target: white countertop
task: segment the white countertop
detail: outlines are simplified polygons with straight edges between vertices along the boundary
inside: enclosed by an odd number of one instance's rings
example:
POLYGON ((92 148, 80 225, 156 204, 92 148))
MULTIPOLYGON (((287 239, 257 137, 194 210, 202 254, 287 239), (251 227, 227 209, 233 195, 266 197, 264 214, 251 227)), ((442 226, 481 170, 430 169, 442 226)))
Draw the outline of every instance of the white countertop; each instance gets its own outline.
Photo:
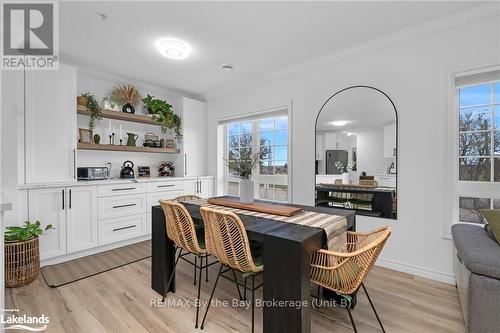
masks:
POLYGON ((153 177, 145 178, 125 179, 115 178, 108 180, 101 180, 79 181, 55 182, 46 183, 24 184, 19 184, 17 188, 21 190, 25 189, 46 188, 60 187, 71 186, 87 186, 102 185, 125 184, 140 183, 159 182, 178 181, 198 179, 209 179, 214 177, 212 176, 188 176, 184 177, 153 177))

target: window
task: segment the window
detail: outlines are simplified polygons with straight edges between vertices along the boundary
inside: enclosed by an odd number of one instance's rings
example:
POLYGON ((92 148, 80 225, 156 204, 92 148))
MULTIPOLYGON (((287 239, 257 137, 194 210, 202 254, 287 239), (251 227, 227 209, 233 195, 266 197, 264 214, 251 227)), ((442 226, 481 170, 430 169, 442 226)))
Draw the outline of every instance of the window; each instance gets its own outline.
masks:
MULTIPOLYGON (((270 116, 249 120, 229 122, 225 124, 225 157, 229 164, 242 154, 252 154, 256 152, 261 152, 260 156, 252 173, 255 186, 254 192, 256 198, 284 202, 288 201, 288 117, 282 114, 270 116)), ((239 195, 239 179, 232 175, 226 165, 225 172, 225 193, 231 195, 239 195)))
POLYGON ((457 171, 455 183, 458 205, 458 218, 459 222, 478 223, 483 223, 480 212, 481 209, 500 209, 500 80, 493 80, 471 83, 458 87, 457 106, 458 111, 457 128, 457 151, 456 155, 457 171))

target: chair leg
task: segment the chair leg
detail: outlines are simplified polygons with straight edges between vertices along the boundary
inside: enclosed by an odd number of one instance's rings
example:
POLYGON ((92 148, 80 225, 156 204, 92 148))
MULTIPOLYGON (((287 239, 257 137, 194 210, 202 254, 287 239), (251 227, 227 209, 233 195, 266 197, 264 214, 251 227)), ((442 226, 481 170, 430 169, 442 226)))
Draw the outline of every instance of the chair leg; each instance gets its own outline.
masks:
POLYGON ((244 286, 245 284, 244 293, 243 300, 247 300, 246 296, 247 292, 247 277, 245 277, 244 280, 244 286))
POLYGON ((208 256, 210 255, 206 254, 205 257, 205 261, 206 269, 205 267, 206 273, 205 271, 206 275, 206 282, 210 281, 209 280, 208 275, 209 277, 209 271, 208 267, 209 269, 208 262, 208 256))
POLYGON ((239 286, 238 282, 234 269, 232 271, 236 286, 238 291, 239 299, 242 300, 243 300, 241 292, 239 286))
MULTIPOLYGON (((168 291, 170 288, 171 283, 174 275, 175 275, 175 271, 176 267, 181 255, 183 249, 179 248, 180 250, 174 262, 174 266, 173 267, 172 272, 166 285, 166 293, 168 293, 168 291)), ((162 300, 162 304, 165 300, 166 295, 163 295, 162 300)), ((176 250, 177 252, 177 249, 176 250)))
POLYGON ((216 280, 209 299, 205 313, 201 324, 200 329, 202 330, 204 329, 204 325, 211 303, 215 290, 219 280, 219 278, 223 269, 224 265, 222 263, 221 265, 216 280))
POLYGON ((373 310, 375 314, 377 320, 383 332, 385 333, 385 330, 379 317, 377 312, 376 311, 374 306, 369 295, 365 286, 363 282, 362 284, 361 284, 366 295, 373 310))
POLYGON ((195 328, 198 328, 199 311, 200 307, 200 298, 201 286, 203 267, 202 263, 203 265, 202 257, 200 257, 200 261, 201 261, 199 269, 198 287, 197 298, 197 303, 196 308, 197 306, 196 315, 196 321, 195 328))
POLYGON ((194 271, 193 280, 193 284, 196 285, 196 278, 197 268, 196 270, 197 262, 197 256, 195 256, 194 261, 194 271))
POLYGON ((357 330, 352 316, 351 311, 349 307, 346 307, 346 309, 348 313, 353 329, 355 333, 357 333, 357 330))
MULTIPOLYGON (((251 308, 252 314, 252 321, 251 332, 254 333, 254 329, 255 305, 255 277, 253 274, 251 279, 252 281, 252 310, 251 308)), ((245 289, 246 291, 246 288, 245 289)))

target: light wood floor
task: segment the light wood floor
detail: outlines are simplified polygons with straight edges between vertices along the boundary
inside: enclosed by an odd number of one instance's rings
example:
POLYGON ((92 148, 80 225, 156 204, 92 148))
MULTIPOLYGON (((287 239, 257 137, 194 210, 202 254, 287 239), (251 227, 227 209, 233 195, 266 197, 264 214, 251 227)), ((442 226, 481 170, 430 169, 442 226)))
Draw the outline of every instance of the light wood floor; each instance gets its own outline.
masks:
MULTIPOLYGON (((194 329, 195 307, 188 308, 179 306, 162 307, 152 306, 152 301, 159 301, 158 295, 150 288, 150 259, 147 259, 86 279, 58 288, 49 288, 41 276, 31 284, 22 288, 6 290, 6 308, 19 308, 21 314, 39 315, 44 314, 49 316, 50 322, 47 332, 138 332, 202 332, 194 329)), ((387 332, 405 333, 442 332, 458 333, 466 331, 459 307, 457 292, 454 286, 444 284, 381 268, 375 267, 366 281, 366 285, 384 324, 387 332)), ((205 329, 207 333, 250 332, 250 310, 229 307, 210 309, 205 329)), ((353 332, 345 309, 313 309, 312 322, 312 332, 353 332)), ((358 294, 359 299, 353 315, 360 332, 379 332, 376 320, 362 291, 358 294)), ((169 300, 195 299, 196 290, 192 282, 192 268, 188 264, 181 262, 178 271, 178 293, 169 296, 169 300)), ((221 279, 215 295, 219 300, 230 300, 237 296, 235 286, 228 281, 221 279)), ((213 266, 210 282, 202 284, 202 299, 208 299, 217 268, 213 266)), ((260 333, 262 325, 262 312, 259 308, 256 312, 256 331, 260 333)))

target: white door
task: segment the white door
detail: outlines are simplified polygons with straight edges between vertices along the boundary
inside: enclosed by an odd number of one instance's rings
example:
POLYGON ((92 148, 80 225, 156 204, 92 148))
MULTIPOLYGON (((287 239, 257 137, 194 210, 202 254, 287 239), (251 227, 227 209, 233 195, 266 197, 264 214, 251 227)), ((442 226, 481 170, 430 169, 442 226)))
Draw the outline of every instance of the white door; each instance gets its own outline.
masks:
POLYGON ((213 180, 211 179, 202 179, 198 181, 199 183, 199 190, 197 195, 203 198, 209 198, 213 196, 213 180))
POLYGON ((183 161, 184 165, 184 176, 198 176, 206 174, 206 126, 206 118, 205 103, 200 101, 195 100, 188 98, 183 98, 183 149, 184 157, 183 161))
POLYGON ((25 153, 26 173, 25 183, 30 183, 75 180, 76 176, 75 172, 77 131, 76 126, 76 70, 72 67, 60 64, 58 71, 27 71, 25 85, 25 110, 26 134, 25 139, 26 149, 25 153))
POLYGON ((67 252, 69 253, 91 248, 97 246, 98 233, 97 228, 98 205, 97 196, 97 186, 82 186, 80 187, 72 187, 66 188, 67 202, 66 209, 67 215, 67 252))
POLYGON ((49 231, 40 237, 40 254, 42 260, 62 255, 66 253, 66 211, 67 201, 65 188, 51 188, 49 189, 37 189, 29 190, 29 218, 31 222, 40 221, 44 229, 46 225, 51 224, 55 229, 49 231))
POLYGON ((184 189, 183 194, 186 195, 200 195, 196 192, 198 192, 198 180, 186 180, 184 183, 184 189))

